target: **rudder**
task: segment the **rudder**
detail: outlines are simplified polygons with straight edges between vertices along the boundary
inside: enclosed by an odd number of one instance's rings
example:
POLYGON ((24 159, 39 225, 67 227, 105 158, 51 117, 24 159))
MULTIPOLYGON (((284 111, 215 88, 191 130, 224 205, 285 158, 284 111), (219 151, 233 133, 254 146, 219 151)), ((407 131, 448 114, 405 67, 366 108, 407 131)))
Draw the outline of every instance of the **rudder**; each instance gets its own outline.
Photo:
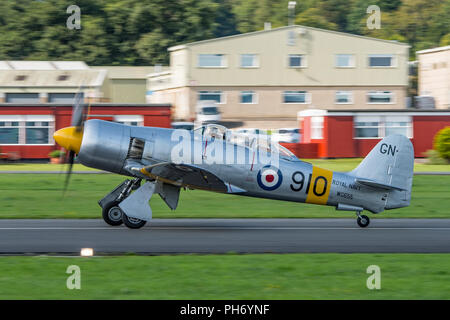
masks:
POLYGON ((386 209, 408 206, 410 201, 413 175, 414 157, 413 145, 409 139, 403 135, 395 134, 382 139, 370 152, 363 160, 358 167, 350 172, 359 178, 372 180, 388 186, 392 186, 392 190, 390 190, 386 205, 386 209))

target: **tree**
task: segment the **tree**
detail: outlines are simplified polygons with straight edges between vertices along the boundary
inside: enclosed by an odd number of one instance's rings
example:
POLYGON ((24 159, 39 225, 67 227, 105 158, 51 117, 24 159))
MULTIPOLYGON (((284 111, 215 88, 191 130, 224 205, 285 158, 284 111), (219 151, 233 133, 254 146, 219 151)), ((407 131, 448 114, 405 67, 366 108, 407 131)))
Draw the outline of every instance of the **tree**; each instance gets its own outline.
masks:
POLYGON ((440 42, 440 46, 445 46, 450 45, 450 33, 447 34, 441 38, 440 42))
POLYGON ((415 56, 415 51, 435 46, 437 46, 442 35, 446 33, 442 28, 442 22, 440 18, 438 20, 439 13, 442 8, 442 1, 438 0, 404 0, 403 4, 395 14, 393 14, 393 19, 390 23, 391 29, 405 37, 411 46, 411 56, 415 56))
MULTIPOLYGON (((167 48, 177 44, 254 31, 263 29, 264 22, 271 22, 273 28, 288 25, 288 0, 86 0, 76 0, 72 2, 81 8, 81 30, 70 30, 66 28, 67 13, 66 9, 69 4, 66 0, 23 0, 21 1, 0 1, 0 59, 5 60, 40 59, 69 59, 84 60, 90 64, 129 65, 139 65, 169 62, 167 48)), ((441 45, 448 45, 450 41, 450 0, 297 0, 295 23, 325 29, 337 30, 409 43, 411 47, 410 56, 414 60, 415 51, 441 45), (382 14, 381 19, 381 29, 369 30, 366 25, 367 16, 366 8, 373 4, 380 6, 382 14)))
POLYGON ((172 42, 166 37, 160 28, 155 30, 142 36, 136 44, 135 46, 138 53, 142 60, 149 64, 168 64, 168 58, 166 53, 167 47, 169 47, 172 42))
POLYGON ((388 12, 397 10, 402 3, 402 0, 378 0, 374 3, 379 6, 382 11, 388 11, 388 12))
POLYGON ((237 22, 236 17, 233 12, 233 5, 232 0, 215 0, 215 2, 218 6, 217 13, 215 21, 215 27, 213 31, 215 37, 221 37, 226 36, 233 35, 238 33, 237 26, 237 22))
POLYGON ((319 2, 318 7, 320 13, 319 15, 329 22, 337 26, 338 31, 347 31, 347 14, 348 10, 349 2, 348 0, 323 0, 319 2))
POLYGON ((337 30, 338 26, 334 23, 329 21, 321 15, 320 9, 316 8, 310 8, 298 15, 295 21, 296 24, 302 25, 319 28, 331 30, 337 30))

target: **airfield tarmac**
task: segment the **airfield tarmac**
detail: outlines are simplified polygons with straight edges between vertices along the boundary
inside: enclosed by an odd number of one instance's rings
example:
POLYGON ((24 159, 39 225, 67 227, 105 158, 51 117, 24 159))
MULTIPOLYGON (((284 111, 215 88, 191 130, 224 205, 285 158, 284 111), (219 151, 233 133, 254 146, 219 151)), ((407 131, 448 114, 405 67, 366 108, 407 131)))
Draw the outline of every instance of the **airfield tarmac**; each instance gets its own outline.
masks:
POLYGON ((369 228, 359 228, 354 219, 154 219, 143 228, 138 230, 132 230, 123 226, 111 227, 99 219, 55 219, 13 220, 5 219, 0 221, 0 254, 79 254, 81 248, 93 248, 96 254, 115 254, 132 252, 143 254, 204 253, 305 253, 309 252, 338 253, 450 253, 450 219, 372 219, 369 228))

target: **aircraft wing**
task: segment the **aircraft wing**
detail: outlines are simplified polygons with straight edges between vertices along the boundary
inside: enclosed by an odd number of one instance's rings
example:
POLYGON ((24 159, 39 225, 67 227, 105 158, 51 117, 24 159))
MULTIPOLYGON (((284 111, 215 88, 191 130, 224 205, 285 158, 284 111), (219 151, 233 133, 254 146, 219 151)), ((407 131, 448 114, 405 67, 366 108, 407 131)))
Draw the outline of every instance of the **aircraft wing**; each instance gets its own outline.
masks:
POLYGON ((200 189, 219 192, 227 192, 231 187, 215 175, 209 171, 192 165, 182 164, 176 164, 168 162, 163 162, 148 166, 144 166, 135 162, 132 162, 125 166, 125 169, 136 175, 157 180, 180 187, 187 187, 191 189, 200 189))

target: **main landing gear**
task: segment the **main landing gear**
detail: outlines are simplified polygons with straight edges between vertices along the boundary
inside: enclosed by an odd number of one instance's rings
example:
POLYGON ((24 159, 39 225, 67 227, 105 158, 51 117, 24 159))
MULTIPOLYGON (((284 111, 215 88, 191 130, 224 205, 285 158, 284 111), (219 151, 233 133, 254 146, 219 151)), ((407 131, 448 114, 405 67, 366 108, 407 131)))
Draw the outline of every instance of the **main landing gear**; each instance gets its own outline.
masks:
POLYGON ((360 227, 364 228, 368 226, 370 224, 370 220, 368 216, 364 215, 361 215, 361 212, 357 211, 356 213, 357 217, 357 223, 360 227))
POLYGON ((146 221, 140 219, 129 217, 125 214, 123 212, 119 206, 120 203, 131 194, 132 191, 140 187, 141 179, 137 178, 132 180, 126 180, 101 200, 100 199, 99 204, 102 208, 102 217, 106 223, 112 226, 118 226, 124 223, 128 227, 134 229, 140 228, 145 225, 146 221))

